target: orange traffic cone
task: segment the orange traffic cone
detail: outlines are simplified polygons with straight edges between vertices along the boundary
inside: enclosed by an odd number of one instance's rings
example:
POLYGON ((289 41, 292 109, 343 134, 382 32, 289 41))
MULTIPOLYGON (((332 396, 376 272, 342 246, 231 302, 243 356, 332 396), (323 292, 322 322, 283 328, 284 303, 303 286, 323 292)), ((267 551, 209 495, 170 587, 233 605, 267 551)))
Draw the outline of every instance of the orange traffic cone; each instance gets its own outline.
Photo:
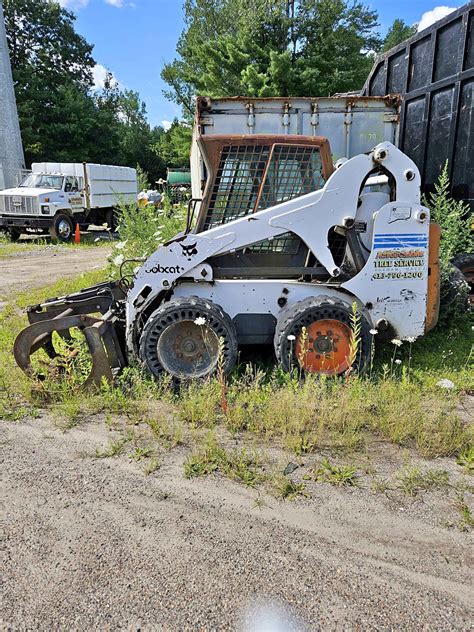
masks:
POLYGON ((80 228, 79 223, 76 223, 76 225, 74 237, 74 243, 76 244, 80 244, 80 228))

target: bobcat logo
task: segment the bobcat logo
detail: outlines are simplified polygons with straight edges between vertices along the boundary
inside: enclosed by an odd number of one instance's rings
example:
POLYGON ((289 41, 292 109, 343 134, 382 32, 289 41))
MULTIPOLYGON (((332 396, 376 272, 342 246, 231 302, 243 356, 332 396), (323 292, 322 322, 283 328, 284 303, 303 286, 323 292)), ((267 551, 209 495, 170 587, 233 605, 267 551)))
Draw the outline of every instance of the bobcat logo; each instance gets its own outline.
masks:
POLYGON ((183 251, 183 256, 185 256, 189 262, 191 260, 192 256, 196 255, 198 252, 197 247, 196 249, 197 242, 193 243, 195 244, 186 245, 180 244, 181 247, 183 251))

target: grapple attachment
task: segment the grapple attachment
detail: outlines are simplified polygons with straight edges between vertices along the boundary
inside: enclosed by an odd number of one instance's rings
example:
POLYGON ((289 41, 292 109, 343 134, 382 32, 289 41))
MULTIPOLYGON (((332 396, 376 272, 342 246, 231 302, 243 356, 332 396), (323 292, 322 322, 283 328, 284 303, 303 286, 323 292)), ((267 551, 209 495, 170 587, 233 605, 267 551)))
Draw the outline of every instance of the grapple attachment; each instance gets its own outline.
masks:
POLYGON ((52 359, 57 355, 53 345, 52 335, 55 331, 65 340, 71 340, 70 329, 76 328, 83 332, 92 359, 92 368, 83 386, 99 385, 104 378, 111 382, 115 374, 126 364, 120 340, 121 339, 123 302, 126 295, 117 283, 103 283, 73 294, 49 300, 44 303, 28 308, 27 312, 30 325, 20 332, 15 340, 13 352, 18 365, 28 376, 32 374, 31 355, 42 348, 52 359))

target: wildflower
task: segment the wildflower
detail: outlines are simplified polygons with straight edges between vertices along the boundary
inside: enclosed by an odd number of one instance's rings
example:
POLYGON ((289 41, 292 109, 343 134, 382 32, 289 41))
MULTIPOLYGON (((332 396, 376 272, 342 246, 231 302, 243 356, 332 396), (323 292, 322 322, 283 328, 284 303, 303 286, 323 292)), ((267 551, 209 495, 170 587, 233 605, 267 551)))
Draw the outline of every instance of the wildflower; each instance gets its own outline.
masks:
POLYGON ((416 337, 409 337, 405 340, 410 343, 414 343, 416 341, 416 337))
POLYGON ((455 388, 455 384, 450 380, 445 378, 440 380, 439 380, 436 385, 448 390, 451 390, 455 388))
POLYGON ((117 266, 119 266, 123 263, 125 259, 124 255, 120 254, 119 254, 112 259, 112 263, 117 266))
POLYGON ((395 359, 395 364, 399 365, 400 364, 402 363, 402 360, 400 359, 395 359))
POLYGON ((296 339, 295 335, 290 334, 290 335, 287 336, 287 339, 290 341, 294 341, 296 339))
POLYGON ((201 326, 205 324, 206 323, 206 319, 203 317, 197 317, 194 321, 195 324, 199 326, 201 326))
POLYGON ((116 249, 120 250, 124 248, 127 243, 127 240, 126 240, 122 242, 118 242, 115 246, 116 249))
POLYGON ((370 329, 369 333, 372 335, 374 335, 378 334, 378 331, 375 329, 370 329))
POLYGON ((398 339, 393 339, 392 338, 391 343, 398 347, 400 347, 402 345, 402 341, 398 339))

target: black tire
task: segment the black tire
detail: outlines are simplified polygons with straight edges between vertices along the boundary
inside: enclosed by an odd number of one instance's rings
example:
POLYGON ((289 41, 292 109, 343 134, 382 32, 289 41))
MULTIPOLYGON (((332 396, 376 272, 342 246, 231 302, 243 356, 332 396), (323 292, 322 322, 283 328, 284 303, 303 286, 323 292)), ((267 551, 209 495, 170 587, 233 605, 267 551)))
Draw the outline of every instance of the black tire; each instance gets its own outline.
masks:
POLYGON ((53 219, 53 223, 49 230, 50 235, 52 240, 59 241, 65 243, 69 242, 73 239, 75 225, 73 219, 67 215, 63 213, 58 213, 53 219))
POLYGON ((9 229, 9 234, 11 241, 15 242, 19 240, 22 234, 22 232, 20 228, 14 227, 9 229))
POLYGON ((207 300, 192 296, 172 299, 153 312, 147 322, 140 338, 139 355, 145 366, 156 378, 166 373, 178 380, 184 380, 198 377, 203 378, 212 374, 217 370, 218 342, 222 337, 222 360, 224 373, 228 373, 235 364, 237 357, 237 336, 233 322, 221 307, 207 300), (205 324, 199 325, 194 322, 199 318, 205 318, 205 324))
POLYGON ((467 311, 469 307, 468 299, 469 295, 469 287, 462 272, 455 265, 450 265, 448 270, 442 270, 440 290, 440 310, 439 321, 446 322, 461 315, 462 313, 467 311))
POLYGON ((108 209, 106 213, 106 222, 111 232, 116 232, 117 227, 118 223, 117 218, 117 213, 115 209, 108 209))
POLYGON ((459 255, 451 260, 452 265, 459 269, 463 275, 465 280, 469 286, 469 303, 473 308, 474 304, 474 253, 464 253, 466 254, 459 255))
MULTIPOLYGON (((317 322, 326 320, 339 321, 345 331, 351 330, 351 319, 352 307, 349 302, 328 296, 308 297, 283 311, 276 325, 274 341, 275 354, 279 363, 285 371, 301 365, 297 356, 297 341, 304 327, 308 328, 317 322)), ((333 374, 339 374, 345 372, 349 367, 347 366, 339 370, 328 361, 327 369, 324 369, 324 362, 332 357, 330 352, 338 350, 336 346, 338 340, 337 336, 332 337, 332 331, 327 331, 330 336, 320 335, 316 340, 309 337, 307 344, 307 353, 315 354, 316 359, 322 356, 323 370, 310 372, 333 374), (324 343, 329 351, 319 349, 317 345, 324 343)), ((371 354, 372 336, 370 332, 370 324, 364 313, 359 312, 361 329, 359 339, 359 343, 352 369, 358 372, 364 371, 370 359, 371 354)))

